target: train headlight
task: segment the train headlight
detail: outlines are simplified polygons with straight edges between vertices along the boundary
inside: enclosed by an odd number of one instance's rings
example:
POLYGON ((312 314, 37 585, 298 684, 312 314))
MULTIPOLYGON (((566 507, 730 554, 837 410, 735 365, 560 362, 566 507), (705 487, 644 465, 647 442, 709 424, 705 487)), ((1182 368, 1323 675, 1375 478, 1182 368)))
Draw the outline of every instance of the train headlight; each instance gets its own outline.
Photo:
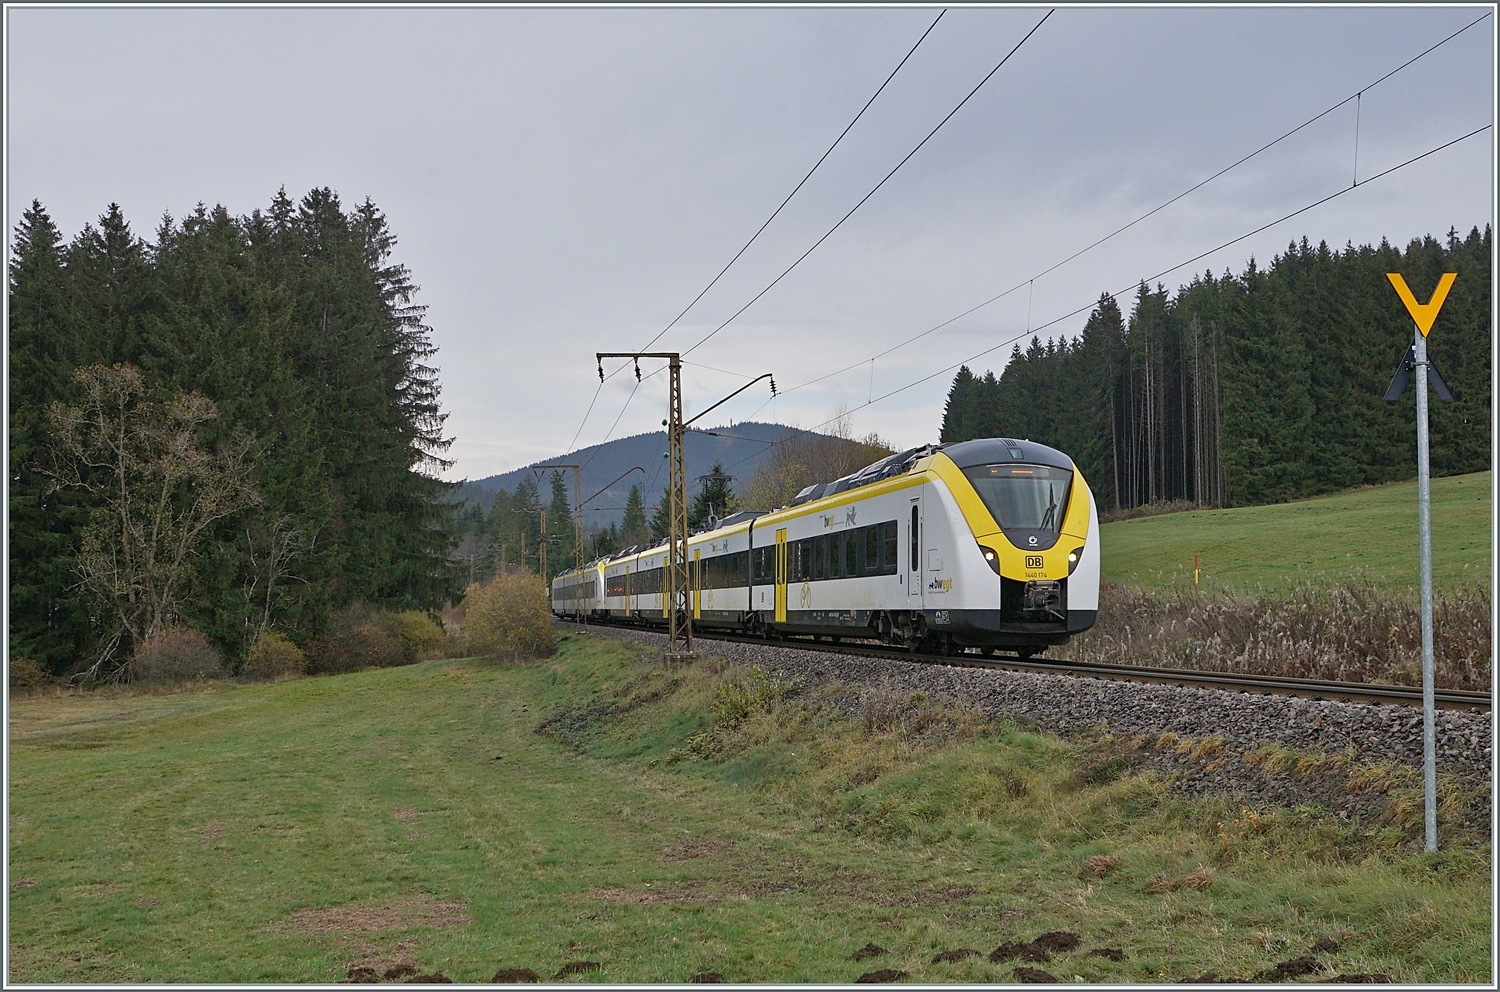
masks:
POLYGON ((994 549, 979 545, 980 549, 985 560, 998 577, 1000 573, 1000 565, 998 553, 994 549))
POLYGON ((1076 568, 1084 552, 1084 547, 1079 547, 1068 553, 1068 574, 1071 575, 1076 568))

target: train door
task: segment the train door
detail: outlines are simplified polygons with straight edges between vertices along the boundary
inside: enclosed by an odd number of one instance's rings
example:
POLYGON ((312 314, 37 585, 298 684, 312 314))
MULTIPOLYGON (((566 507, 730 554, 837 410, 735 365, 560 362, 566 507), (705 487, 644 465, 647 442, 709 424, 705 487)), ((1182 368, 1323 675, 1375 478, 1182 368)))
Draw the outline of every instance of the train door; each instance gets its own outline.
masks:
POLYGON ((693 619, 699 619, 701 615, 701 578, 702 572, 701 549, 695 549, 693 553, 693 559, 691 571, 692 609, 693 619))
POLYGON ((906 581, 908 597, 908 608, 916 610, 923 609, 923 591, 921 542, 923 522, 922 503, 920 496, 910 500, 909 511, 907 550, 907 570, 906 581))
POLYGON ((774 622, 785 623, 787 619, 787 528, 779 528, 775 534, 774 579, 775 583, 774 596, 774 622))

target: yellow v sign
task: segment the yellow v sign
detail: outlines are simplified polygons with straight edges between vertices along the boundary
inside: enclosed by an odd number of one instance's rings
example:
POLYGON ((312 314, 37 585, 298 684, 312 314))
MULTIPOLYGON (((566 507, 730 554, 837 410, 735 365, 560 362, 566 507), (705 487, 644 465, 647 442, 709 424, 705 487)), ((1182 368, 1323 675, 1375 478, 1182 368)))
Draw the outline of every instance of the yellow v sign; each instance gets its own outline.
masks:
POLYGON ((1386 273, 1389 279, 1423 336, 1427 336, 1456 278, 1456 273, 1452 272, 1443 274, 1429 302, 1424 305, 1418 304, 1413 294, 1400 273, 1386 273))

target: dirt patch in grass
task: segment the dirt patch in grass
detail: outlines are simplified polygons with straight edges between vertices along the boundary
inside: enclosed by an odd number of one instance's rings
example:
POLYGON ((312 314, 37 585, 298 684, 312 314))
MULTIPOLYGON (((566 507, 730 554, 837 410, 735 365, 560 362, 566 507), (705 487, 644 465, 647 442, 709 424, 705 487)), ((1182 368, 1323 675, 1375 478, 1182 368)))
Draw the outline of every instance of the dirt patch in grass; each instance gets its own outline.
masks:
POLYGON ((715 840, 696 838, 667 845, 662 851, 662 860, 666 862, 678 862, 708 856, 728 853, 736 848, 735 842, 728 840, 715 840))
POLYGON ((416 974, 418 969, 414 961, 404 956, 394 960, 367 960, 352 964, 346 970, 346 983, 375 983, 383 981, 395 981, 416 974))
POLYGON ((626 905, 661 904, 717 903, 733 899, 756 899, 791 891, 797 887, 786 883, 769 883, 731 889, 710 888, 700 879, 679 883, 649 884, 640 889, 627 889, 615 887, 593 890, 593 896, 605 902, 626 905))
POLYGON ((565 963, 559 971, 553 976, 553 981, 579 974, 601 970, 602 966, 599 962, 579 960, 565 963))
POLYGON ((963 886, 952 886, 942 887, 930 886, 896 896, 876 900, 877 904, 886 907, 931 907, 962 902, 974 894, 974 888, 963 886))
POLYGON ((1038 983, 1056 983, 1058 979, 1046 971, 1025 967, 1016 967, 1013 973, 1018 982, 1027 984, 1038 983))
POLYGON ((200 837, 206 843, 213 843, 227 831, 227 827, 219 819, 214 819, 207 822, 200 831, 200 837))
POLYGON ((854 952, 851 956, 851 960, 858 961, 887 954, 887 950, 871 942, 854 952))
POLYGON ((26 877, 14 880, 10 886, 10 892, 16 892, 36 885, 38 881, 34 878, 26 877))
POLYGON ((991 951, 988 957, 992 963, 999 963, 1016 960, 1039 962, 1044 962, 1051 959, 1045 949, 1036 947, 1029 942, 1001 942, 995 949, 991 951))
POLYGON ((1032 941, 1032 945, 1050 952, 1070 952, 1076 949, 1081 945, 1082 939, 1078 934, 1067 931, 1050 931, 1040 935, 1032 941))
POLYGON ((690 983, 699 984, 707 984, 724 983, 725 980, 721 973, 715 972, 701 972, 694 975, 689 979, 690 983))
POLYGON ((407 824, 417 819, 421 814, 416 809, 405 807, 397 807, 391 810, 392 817, 402 824, 407 824))
POLYGON ((981 956, 981 952, 967 948, 960 948, 938 953, 932 960, 932 964, 960 961, 968 958, 981 956))
POLYGON ((894 969, 881 969, 863 974, 856 979, 856 984, 873 984, 894 982, 909 977, 907 972, 894 969))
POLYGON ((1260 982, 1281 982, 1293 978, 1312 974, 1324 970, 1325 966, 1310 956, 1299 956, 1279 963, 1272 968, 1259 971, 1251 981, 1260 982))
POLYGON ((540 975, 532 969, 527 968, 500 969, 491 980, 491 984, 537 983, 541 981, 540 975))
POLYGON ((350 905, 302 909, 291 914, 287 921, 267 928, 272 930, 317 935, 340 933, 366 933, 407 930, 419 927, 442 927, 461 925, 472 921, 461 902, 424 899, 409 899, 382 905, 350 905))

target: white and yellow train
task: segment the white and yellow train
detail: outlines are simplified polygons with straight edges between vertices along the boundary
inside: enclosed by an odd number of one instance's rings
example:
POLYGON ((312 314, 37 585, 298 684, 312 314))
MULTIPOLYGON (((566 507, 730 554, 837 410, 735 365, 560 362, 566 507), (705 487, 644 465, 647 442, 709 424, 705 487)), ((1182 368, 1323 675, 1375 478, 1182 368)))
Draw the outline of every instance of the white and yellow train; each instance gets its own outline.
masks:
MULTIPOLYGON (((983 439, 903 451, 833 483, 809 487, 784 509, 736 514, 688 538, 688 604, 695 628, 877 640, 928 652, 975 647, 1030 655, 1093 626, 1097 613, 1099 577, 1098 516, 1092 493, 1068 455, 1023 439, 983 439)), ((552 609, 559 617, 605 619, 663 627, 668 617, 664 578, 667 545, 633 548, 557 576, 551 585, 552 609)))

